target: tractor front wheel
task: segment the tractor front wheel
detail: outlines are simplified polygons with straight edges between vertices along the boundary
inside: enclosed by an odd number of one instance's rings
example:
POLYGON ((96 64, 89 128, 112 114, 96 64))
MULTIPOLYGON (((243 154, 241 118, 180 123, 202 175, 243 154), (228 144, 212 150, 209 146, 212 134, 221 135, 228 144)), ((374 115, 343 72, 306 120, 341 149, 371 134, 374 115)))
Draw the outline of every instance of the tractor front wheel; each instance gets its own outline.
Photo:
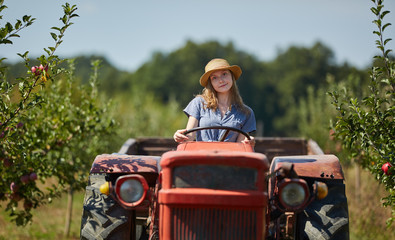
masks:
POLYGON ((328 193, 327 197, 321 200, 315 200, 310 204, 306 208, 303 212, 299 213, 297 217, 297 239, 302 240, 314 239, 317 240, 332 240, 336 239, 349 240, 349 221, 347 200, 345 192, 345 186, 343 183, 332 181, 327 181, 328 189, 328 193))
POLYGON ((127 239, 135 239, 135 225, 134 221, 135 217, 135 211, 129 211, 123 208, 113 199, 103 194, 99 190, 100 186, 106 181, 104 174, 92 174, 89 179, 89 184, 86 188, 86 190, 83 207, 83 213, 81 223, 81 227, 80 238, 90 240, 107 239, 105 240, 114 239, 120 240, 127 239))

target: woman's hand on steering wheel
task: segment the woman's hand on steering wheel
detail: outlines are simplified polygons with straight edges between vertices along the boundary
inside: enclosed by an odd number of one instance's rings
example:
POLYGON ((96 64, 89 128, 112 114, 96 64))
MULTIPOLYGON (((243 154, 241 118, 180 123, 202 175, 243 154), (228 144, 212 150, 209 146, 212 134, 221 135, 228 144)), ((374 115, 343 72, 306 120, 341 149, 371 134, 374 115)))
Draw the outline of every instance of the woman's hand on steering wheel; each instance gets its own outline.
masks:
POLYGON ((255 138, 250 135, 242 130, 230 127, 218 126, 212 126, 210 127, 198 127, 187 130, 188 129, 181 129, 176 131, 173 137, 174 139, 177 143, 181 143, 194 140, 194 136, 191 133, 202 130, 207 129, 223 129, 227 130, 220 140, 220 141, 224 141, 230 130, 231 131, 235 131, 245 136, 245 138, 240 142, 251 145, 253 148, 255 145, 255 138))
POLYGON ((186 129, 181 129, 176 131, 173 137, 176 142, 181 143, 187 141, 192 140, 193 136, 187 135, 185 135, 185 132, 188 130, 186 129))
POLYGON ((253 147, 255 146, 255 138, 252 136, 250 136, 250 139, 247 139, 245 136, 245 139, 241 141, 242 143, 249 144, 253 147))

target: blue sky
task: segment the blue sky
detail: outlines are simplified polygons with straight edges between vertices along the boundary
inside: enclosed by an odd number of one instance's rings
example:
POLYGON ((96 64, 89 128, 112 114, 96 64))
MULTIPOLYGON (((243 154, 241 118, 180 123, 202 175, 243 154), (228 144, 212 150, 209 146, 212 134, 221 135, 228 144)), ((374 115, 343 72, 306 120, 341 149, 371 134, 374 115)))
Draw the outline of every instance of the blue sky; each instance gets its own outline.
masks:
MULTIPOLYGON (((67 32, 63 43, 58 50, 57 54, 64 57, 72 57, 83 54, 98 54, 107 57, 109 61, 121 69, 133 71, 150 58, 154 50, 168 53, 182 47, 188 39, 199 43, 211 40, 215 40, 225 43, 232 41, 238 50, 242 50, 254 55, 260 60, 271 61, 279 51, 285 50, 291 45, 309 47, 317 41, 320 41, 333 50, 338 63, 347 62, 358 67, 366 67, 377 52, 374 42, 377 38, 371 32, 376 29, 372 22, 374 16, 369 9, 374 5, 370 0, 280 0, 273 1, 255 0, 201 0, 197 1, 187 0, 146 0, 142 1, 130 0, 116 0, 112 1, 96 0, 72 0, 68 1, 58 0, 4 0, 8 8, 2 12, 4 16, 1 25, 6 21, 13 22, 26 14, 31 15, 37 19, 33 25, 20 33, 22 38, 13 40, 15 45, 0 45, 0 57, 5 57, 12 62, 20 59, 16 54, 29 50, 32 58, 44 53, 42 48, 54 45, 49 33, 52 26, 60 26, 59 18, 63 15, 61 5, 66 2, 77 5, 79 18, 74 18, 74 24, 67 32)), ((395 0, 384 0, 385 9, 391 11, 384 20, 395 25, 395 0)), ((389 26, 385 32, 385 37, 394 39, 388 46, 394 50, 395 45, 395 26, 389 26)))

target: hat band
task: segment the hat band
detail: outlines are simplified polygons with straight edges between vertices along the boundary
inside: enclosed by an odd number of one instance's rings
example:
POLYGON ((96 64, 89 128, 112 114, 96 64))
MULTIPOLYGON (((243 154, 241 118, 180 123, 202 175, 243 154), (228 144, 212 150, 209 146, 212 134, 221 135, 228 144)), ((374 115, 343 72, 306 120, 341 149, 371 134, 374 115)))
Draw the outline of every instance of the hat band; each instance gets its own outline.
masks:
POLYGON ((206 71, 206 73, 214 70, 220 70, 226 68, 230 68, 231 66, 224 65, 222 66, 216 66, 216 67, 206 71))

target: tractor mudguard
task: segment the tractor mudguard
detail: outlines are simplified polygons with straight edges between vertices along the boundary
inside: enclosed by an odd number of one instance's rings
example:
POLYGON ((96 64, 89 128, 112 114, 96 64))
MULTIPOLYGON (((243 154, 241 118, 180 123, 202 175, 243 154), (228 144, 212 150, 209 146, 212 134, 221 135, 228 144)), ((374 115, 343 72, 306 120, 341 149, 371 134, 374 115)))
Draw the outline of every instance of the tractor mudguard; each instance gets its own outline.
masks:
POLYGON ((281 167, 283 163, 293 163, 295 171, 299 177, 306 177, 318 179, 331 179, 344 180, 344 175, 338 158, 334 155, 327 154, 329 155, 313 155, 293 156, 289 156, 275 157, 272 162, 270 168, 272 173, 273 172, 281 167))
POLYGON ((159 173, 160 169, 159 162, 161 157, 153 156, 132 155, 120 154, 103 154, 97 156, 94 161, 91 168, 90 173, 136 173, 140 172, 159 173))

